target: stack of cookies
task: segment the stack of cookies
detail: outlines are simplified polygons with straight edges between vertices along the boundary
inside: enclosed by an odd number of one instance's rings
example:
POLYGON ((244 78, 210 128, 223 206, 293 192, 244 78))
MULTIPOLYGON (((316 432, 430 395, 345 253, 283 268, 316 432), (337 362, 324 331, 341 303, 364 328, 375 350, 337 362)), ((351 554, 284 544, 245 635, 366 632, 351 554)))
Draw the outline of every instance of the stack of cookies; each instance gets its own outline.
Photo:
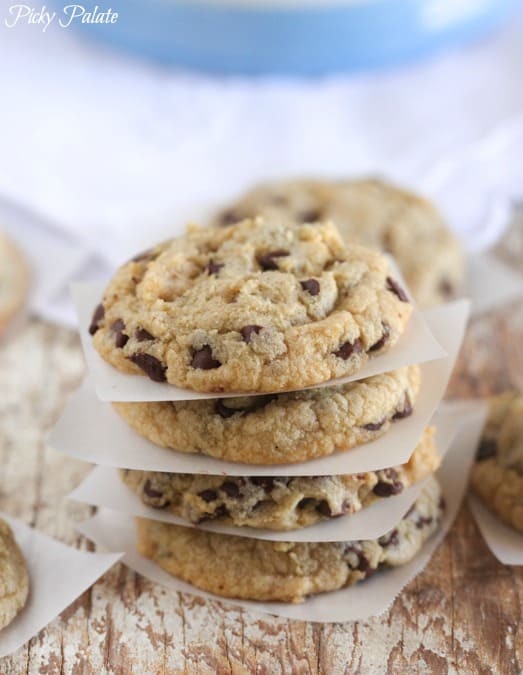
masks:
POLYGON ((221 228, 190 228, 185 236, 163 243, 139 255, 118 270, 93 313, 90 329, 95 348, 104 360, 120 371, 185 391, 187 400, 114 403, 115 410, 135 431, 157 445, 183 453, 195 453, 246 466, 242 476, 196 474, 122 470, 121 479, 147 506, 177 515, 187 526, 143 519, 137 521, 137 550, 172 574, 198 587, 225 597, 301 603, 308 595, 339 589, 365 579, 382 567, 400 566, 410 561, 439 526, 444 506, 437 481, 432 476, 440 463, 432 427, 425 430, 407 464, 347 475, 304 475, 302 463, 344 452, 378 438, 413 413, 422 382, 418 365, 354 380, 367 362, 393 349, 407 327, 413 310, 405 291, 380 253, 356 244, 346 244, 332 222, 318 222, 312 212, 299 223, 269 214, 221 228), (379 538, 354 541, 293 541, 292 532, 339 518, 349 518, 379 500, 386 500, 427 478, 418 499, 394 528, 379 538), (289 540, 271 540, 266 532, 289 532, 289 540), (228 525, 229 533, 209 529, 209 525, 228 525), (264 539, 252 536, 253 528, 263 528, 264 539), (300 465, 300 476, 288 469, 300 465), (263 476, 256 472, 264 464, 263 476))

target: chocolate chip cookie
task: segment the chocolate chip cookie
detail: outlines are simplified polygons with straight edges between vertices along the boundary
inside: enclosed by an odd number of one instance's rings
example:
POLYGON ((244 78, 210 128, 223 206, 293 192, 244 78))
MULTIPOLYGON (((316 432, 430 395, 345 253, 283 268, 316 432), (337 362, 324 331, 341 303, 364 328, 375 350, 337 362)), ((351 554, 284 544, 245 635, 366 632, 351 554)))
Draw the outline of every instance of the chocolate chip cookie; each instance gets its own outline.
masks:
POLYGON ((514 392, 507 392, 491 399, 489 413, 471 475, 471 479, 473 490, 489 509, 508 525, 523 533, 523 394, 514 392))
POLYGON ((27 293, 29 276, 26 264, 21 254, 16 246, 4 235, 0 232, 0 329, 21 308, 25 299, 27 293))
POLYGON ((391 274, 387 260, 378 253, 357 245, 345 246, 335 226, 329 223, 305 224, 286 224, 278 220, 254 219, 226 228, 191 228, 186 235, 167 242, 135 258, 117 271, 94 314, 90 329, 95 347, 106 361, 123 372, 146 375, 152 379, 204 392, 270 392, 297 389, 358 372, 370 358, 391 349, 401 335, 413 310, 403 290, 391 274))
POLYGON ((375 439, 384 434, 392 424, 409 416, 414 408, 420 385, 420 371, 418 366, 412 366, 343 385, 274 395, 176 402, 114 403, 114 408, 133 429, 157 445, 190 453, 201 453, 229 461, 253 464, 279 464, 294 463, 332 454, 375 439))
POLYGON ((364 179, 349 181, 292 180, 287 182, 263 184, 249 191, 234 204, 217 215, 213 224, 227 225, 258 214, 288 222, 314 222, 322 220, 333 220, 346 240, 389 252, 394 256, 418 304, 424 307, 448 300, 461 285, 464 271, 464 261, 460 246, 433 205, 419 196, 380 180, 364 179))
POLYGON ((301 602, 308 596, 349 586, 368 577, 380 568, 400 566, 410 561, 439 526, 444 506, 436 479, 431 479, 416 502, 396 528, 376 540, 325 543, 275 542, 208 532, 144 519, 137 519, 137 551, 156 562, 161 568, 201 589, 226 597, 266 601, 301 602))
POLYGON ((0 520, 0 630, 5 627, 11 622, 24 606, 27 600, 29 589, 29 580, 25 562, 22 554, 15 540, 11 529, 4 520, 0 520))
POLYGON ((433 437, 433 428, 426 430, 408 463, 388 469, 350 475, 295 477, 234 477, 121 470, 122 481, 139 495, 143 503, 157 509, 167 510, 195 524, 211 520, 232 526, 264 528, 283 531, 303 528, 319 521, 352 514, 380 499, 396 495, 436 471, 440 463, 433 437))

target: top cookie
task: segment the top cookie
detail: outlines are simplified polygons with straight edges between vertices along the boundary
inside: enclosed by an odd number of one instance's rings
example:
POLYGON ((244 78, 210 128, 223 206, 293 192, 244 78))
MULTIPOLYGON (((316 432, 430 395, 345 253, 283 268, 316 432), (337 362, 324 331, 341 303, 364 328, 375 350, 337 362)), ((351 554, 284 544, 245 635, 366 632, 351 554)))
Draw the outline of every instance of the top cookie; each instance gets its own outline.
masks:
POLYGON ((507 392, 494 397, 490 401, 488 420, 484 429, 475 464, 472 470, 471 479, 474 490, 490 510, 494 512, 501 520, 523 533, 523 395, 515 392, 507 392))
POLYGON ((413 311, 403 290, 392 277, 386 258, 377 253, 356 245, 345 246, 334 224, 286 224, 274 219, 264 220, 257 218, 226 228, 190 228, 186 235, 162 244, 120 267, 94 313, 90 330, 95 346, 104 359, 123 372, 148 375, 151 379, 205 392, 270 392, 296 389, 358 372, 370 357, 383 353, 396 343, 413 311))
POLYGON ((0 519, 0 630, 9 624, 25 604, 28 595, 29 583, 26 566, 22 554, 15 541, 11 529, 4 521, 0 519))
POLYGON ((394 256, 418 304, 424 308, 449 299, 460 285, 463 277, 464 263, 459 243, 446 226, 440 214, 429 201, 380 180, 369 179, 364 180, 326 182, 315 180, 295 180, 287 182, 262 184, 250 191, 216 217, 214 224, 227 225, 257 215, 293 222, 314 222, 320 220, 333 220, 346 240, 389 252, 394 256))
POLYGON ((11 318, 22 305, 26 296, 28 284, 28 275, 27 268, 22 256, 12 242, 0 232, 0 327, 11 318))

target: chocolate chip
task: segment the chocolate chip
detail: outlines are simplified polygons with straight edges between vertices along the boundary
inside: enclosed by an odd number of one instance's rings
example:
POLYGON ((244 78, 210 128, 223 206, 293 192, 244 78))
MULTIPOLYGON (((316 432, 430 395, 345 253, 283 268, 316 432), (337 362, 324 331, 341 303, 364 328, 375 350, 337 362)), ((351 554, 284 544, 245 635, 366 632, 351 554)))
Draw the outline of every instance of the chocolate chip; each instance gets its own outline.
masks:
POLYGON ((299 282, 304 291, 307 291, 311 296, 315 296, 319 294, 320 290, 320 283, 316 279, 312 278, 307 280, 299 282))
POLYGON ((240 495, 240 489, 238 485, 234 482, 230 481, 225 481, 222 485, 220 489, 230 498, 238 498, 240 495))
POLYGON ((476 461, 482 461, 486 460, 496 455, 497 449, 497 445, 496 440, 492 439, 483 438, 480 442, 478 449, 476 453, 476 461))
POLYGON ((229 512, 227 508, 224 504, 221 504, 215 511, 213 515, 213 518, 221 518, 229 516, 229 512))
POLYGON ((277 262, 275 260, 276 258, 288 256, 289 252, 285 250, 280 249, 260 255, 257 259, 259 264, 264 271, 277 270, 278 268, 277 262))
POLYGON ((123 333, 122 334, 121 332, 116 334, 115 341, 115 346, 118 348, 124 348, 127 343, 129 339, 129 337, 123 333))
POLYGON ((376 431, 380 429, 384 424, 385 423, 385 419, 375 423, 370 423, 363 425, 363 428, 369 431, 376 431))
POLYGON ((90 326, 89 327, 89 331, 90 335, 94 335, 100 327, 99 324, 103 319, 105 315, 105 309, 103 305, 99 304, 96 308, 93 314, 90 326))
POLYGON ((313 498, 303 498, 298 502, 297 507, 299 509, 304 509, 315 504, 316 504, 316 500, 313 498))
POLYGON ((370 564, 367 558, 361 554, 360 553, 359 559, 359 563, 357 569, 362 572, 366 572, 366 576, 370 574, 369 570, 370 566, 370 564))
POLYGON ((141 328, 141 329, 136 330, 135 335, 136 340, 140 342, 148 341, 153 339, 154 341, 155 337, 145 329, 141 328))
POLYGON ((122 319, 118 319, 111 324, 111 329, 115 334, 115 346, 118 348, 122 348, 128 343, 129 337, 122 331, 125 329, 125 325, 122 319))
POLYGON ((415 525, 417 529, 421 529, 426 526, 432 524, 433 520, 433 518, 431 517, 427 517, 421 516, 416 520, 415 525))
POLYGON ((204 501, 207 503, 209 503, 216 500, 218 496, 217 492, 215 490, 207 489, 200 492, 198 496, 204 501))
POLYGON ((240 328, 240 333, 245 342, 248 343, 251 341, 253 335, 259 334, 262 329, 262 326, 256 325, 248 325, 240 328))
POLYGON ((395 495, 401 492, 403 488, 403 484, 401 482, 397 481, 391 483, 380 481, 373 487, 373 492, 376 496, 385 498, 390 496, 395 495))
POLYGON ((354 343, 346 342, 341 345, 338 351, 333 352, 335 356, 344 360, 349 359, 351 355, 359 353, 363 351, 363 346, 360 340, 356 339, 354 343))
POLYGON ((407 296, 405 292, 401 286, 391 277, 387 277, 386 282, 386 286, 389 291, 396 295, 401 302, 409 303, 409 301, 407 296))
POLYGON ((208 345, 206 345, 198 350, 192 350, 191 366, 196 369, 208 370, 217 368, 221 366, 221 362, 213 357, 212 348, 208 345))
POLYGON ((383 547, 387 547, 393 545, 398 545, 399 541, 399 531, 395 528, 389 533, 380 538, 379 542, 383 547))
POLYGON ((217 275, 222 268, 224 267, 224 263, 216 263, 212 260, 210 260, 206 266, 205 269, 208 275, 217 275))
POLYGON ((165 496, 163 492, 153 488, 151 481, 147 480, 144 485, 143 490, 144 495, 148 497, 151 500, 156 500, 151 502, 147 500, 147 504, 154 508, 159 509, 164 509, 168 507, 171 503, 165 496))
POLYGON ((231 209, 223 212, 222 213, 219 219, 220 226, 229 226, 242 220, 242 216, 237 212, 231 209))
POLYGON ((442 279, 439 284, 439 289, 442 295, 446 298, 452 298, 455 294, 455 290, 453 285, 448 279, 442 279))
POLYGON ((446 507, 445 497, 441 496, 440 497, 438 504, 439 509, 443 511, 446 507))
POLYGON ((150 480, 147 480, 144 485, 143 491, 148 497, 156 499, 156 498, 160 498, 164 496, 164 493, 153 488, 150 480))
POLYGON ((393 487, 391 483, 383 482, 379 482, 373 487, 373 492, 376 496, 383 497, 390 497, 393 493, 393 487))
POLYGON ((380 349, 384 346, 388 339, 390 335, 390 325, 384 322, 382 325, 382 337, 367 350, 370 352, 375 351, 380 349))
POLYGON ((137 352, 129 357, 129 359, 145 372, 150 379, 156 382, 166 382, 166 366, 157 358, 149 354, 141 352, 137 352))
POLYGON ((265 491, 269 491, 274 488, 275 482, 272 477, 251 477, 250 479, 251 483, 257 486, 262 487, 265 491))
POLYGON ((405 394, 405 396, 402 409, 398 411, 392 416, 392 420, 396 420, 405 418, 411 415, 413 411, 412 405, 408 394, 405 394))
POLYGON ((352 554, 356 555, 357 559, 357 566, 351 568, 362 572, 366 572, 369 568, 370 564, 367 558, 365 557, 360 548, 357 547, 353 544, 348 544, 345 549, 346 554, 352 554))
POLYGON ((242 412, 239 408, 238 410, 230 408, 225 406, 221 399, 218 399, 215 405, 215 413, 219 414, 222 418, 226 419, 232 416, 238 412, 242 412))
POLYGON ((332 515, 332 511, 329 504, 327 500, 323 500, 318 503, 318 504, 316 508, 317 512, 326 517, 331 517, 332 515))
POLYGON ((310 210, 305 210, 297 214, 297 220, 302 223, 314 223, 320 221, 322 215, 320 209, 308 209, 310 210))
POLYGON ((358 570, 361 572, 366 572, 370 569, 370 564, 368 560, 364 555, 360 547, 353 544, 347 544, 345 547, 345 554, 349 554, 353 553, 356 557, 359 563, 355 567, 349 563, 349 567, 352 569, 358 570))

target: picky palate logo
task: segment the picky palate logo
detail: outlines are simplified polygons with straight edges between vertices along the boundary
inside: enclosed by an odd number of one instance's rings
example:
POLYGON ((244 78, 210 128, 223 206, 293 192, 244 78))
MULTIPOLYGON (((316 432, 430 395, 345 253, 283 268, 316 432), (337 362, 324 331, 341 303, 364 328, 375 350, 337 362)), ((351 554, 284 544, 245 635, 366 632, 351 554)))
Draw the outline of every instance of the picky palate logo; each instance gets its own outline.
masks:
POLYGON ((51 24, 55 23, 62 28, 69 28, 73 23, 92 24, 115 24, 118 20, 118 13, 109 8, 103 10, 97 5, 91 9, 79 4, 67 4, 60 10, 48 10, 46 6, 36 7, 22 3, 10 4, 7 11, 8 16, 4 18, 5 27, 12 28, 25 23, 39 27, 44 33, 51 24))

